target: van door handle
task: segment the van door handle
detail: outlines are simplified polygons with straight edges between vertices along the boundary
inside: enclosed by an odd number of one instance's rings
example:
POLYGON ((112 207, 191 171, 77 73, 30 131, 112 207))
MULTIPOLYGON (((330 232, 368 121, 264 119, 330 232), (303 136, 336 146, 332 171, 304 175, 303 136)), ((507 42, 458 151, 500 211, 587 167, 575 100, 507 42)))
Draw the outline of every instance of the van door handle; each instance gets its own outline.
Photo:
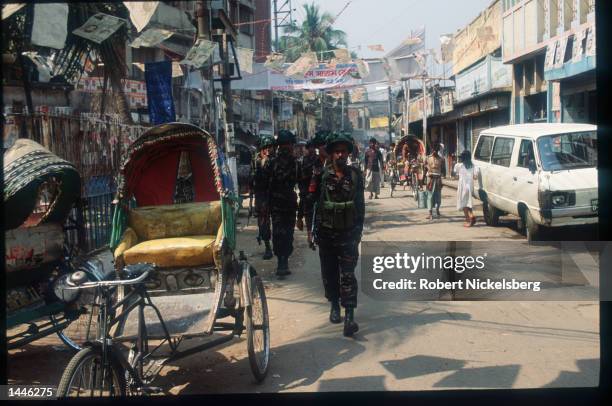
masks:
POLYGON ((528 184, 533 184, 533 181, 527 181, 528 184))

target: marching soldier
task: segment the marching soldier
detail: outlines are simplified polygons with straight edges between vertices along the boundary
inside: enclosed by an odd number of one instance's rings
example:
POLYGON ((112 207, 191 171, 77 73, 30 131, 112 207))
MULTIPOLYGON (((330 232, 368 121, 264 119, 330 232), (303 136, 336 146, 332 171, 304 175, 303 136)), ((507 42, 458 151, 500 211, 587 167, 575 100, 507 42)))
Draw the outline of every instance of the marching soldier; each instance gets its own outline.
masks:
POLYGON ((296 214, 298 206, 295 188, 297 182, 296 163, 293 153, 293 145, 295 141, 295 135, 287 130, 280 130, 276 142, 278 146, 276 156, 268 160, 265 167, 265 172, 268 177, 268 192, 272 222, 272 234, 273 250, 278 260, 276 276, 283 277, 291 273, 288 266, 288 260, 293 251, 293 244, 294 230, 296 223, 296 214))
POLYGON ((332 323, 341 323, 340 304, 345 308, 344 335, 351 336, 358 331, 358 325, 354 320, 354 310, 357 305, 357 281, 354 273, 359 255, 358 248, 362 235, 365 211, 364 190, 364 179, 360 170, 347 164, 348 155, 353 151, 353 139, 349 134, 332 134, 328 139, 326 150, 330 156, 331 164, 325 168, 319 185, 314 193, 316 197, 314 224, 314 239, 319 248, 322 278, 326 297, 331 302, 330 319, 332 323))
POLYGON ((265 245, 265 252, 262 259, 271 259, 273 255, 270 243, 271 236, 270 219, 270 211, 268 197, 268 178, 264 170, 267 161, 273 156, 274 144, 274 139, 268 135, 261 138, 258 148, 258 152, 252 163, 251 170, 250 194, 255 197, 255 211, 257 216, 258 230, 258 235, 257 239, 259 242, 263 241, 265 245))
POLYGON ((305 216, 309 244, 311 240, 312 220, 312 205, 307 202, 308 193, 310 182, 312 178, 315 166, 319 160, 316 154, 316 149, 313 138, 306 143, 306 153, 298 161, 298 165, 297 174, 298 178, 299 200, 297 223, 297 228, 301 231, 303 231, 305 216))
MULTIPOLYGON (((305 202, 305 215, 312 219, 314 211, 314 205, 316 201, 315 193, 321 181, 324 168, 329 164, 328 160, 328 156, 325 148, 329 134, 327 131, 322 130, 317 132, 312 142, 318 152, 318 156, 314 163, 313 171, 308 188, 308 193, 305 202)), ((312 238, 312 221, 308 235, 309 246, 314 250, 314 242, 312 238)))

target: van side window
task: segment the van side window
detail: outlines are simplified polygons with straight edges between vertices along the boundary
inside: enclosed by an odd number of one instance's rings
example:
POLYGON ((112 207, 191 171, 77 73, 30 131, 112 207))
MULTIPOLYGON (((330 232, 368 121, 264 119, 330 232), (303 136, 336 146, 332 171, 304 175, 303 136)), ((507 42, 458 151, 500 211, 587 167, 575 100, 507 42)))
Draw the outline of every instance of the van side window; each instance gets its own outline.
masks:
POLYGON ((495 141, 492 153, 491 162, 493 164, 509 167, 513 149, 514 143, 514 139, 510 138, 497 137, 495 141))
POLYGON ((474 158, 481 161, 489 162, 494 138, 491 136, 481 136, 477 145, 474 158))
POLYGON ((517 165, 518 167, 529 168, 529 161, 535 159, 534 153, 533 142, 530 140, 522 140, 520 147, 518 160, 517 165))

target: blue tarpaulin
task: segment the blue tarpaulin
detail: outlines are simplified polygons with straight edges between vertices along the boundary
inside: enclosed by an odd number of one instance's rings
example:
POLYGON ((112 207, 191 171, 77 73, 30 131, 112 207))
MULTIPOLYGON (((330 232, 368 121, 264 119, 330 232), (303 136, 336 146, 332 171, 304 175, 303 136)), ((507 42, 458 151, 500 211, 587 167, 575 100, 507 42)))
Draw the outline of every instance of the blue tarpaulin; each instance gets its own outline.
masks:
POLYGON ((148 106, 150 122, 155 125, 170 122, 175 122, 176 120, 172 94, 172 65, 171 61, 164 61, 160 62, 145 63, 145 76, 148 106))

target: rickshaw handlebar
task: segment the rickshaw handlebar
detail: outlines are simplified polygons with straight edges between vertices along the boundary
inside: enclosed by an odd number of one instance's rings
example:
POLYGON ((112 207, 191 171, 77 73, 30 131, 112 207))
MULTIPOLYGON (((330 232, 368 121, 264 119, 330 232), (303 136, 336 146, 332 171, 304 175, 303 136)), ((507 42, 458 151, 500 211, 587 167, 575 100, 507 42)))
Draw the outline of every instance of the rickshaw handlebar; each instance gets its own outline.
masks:
POLYGON ((73 286, 67 285, 62 289, 70 290, 91 289, 89 288, 104 287, 118 286, 131 285, 138 284, 142 282, 149 276, 150 270, 146 270, 139 276, 135 278, 130 279, 112 280, 107 281, 85 282, 78 285, 73 286))

